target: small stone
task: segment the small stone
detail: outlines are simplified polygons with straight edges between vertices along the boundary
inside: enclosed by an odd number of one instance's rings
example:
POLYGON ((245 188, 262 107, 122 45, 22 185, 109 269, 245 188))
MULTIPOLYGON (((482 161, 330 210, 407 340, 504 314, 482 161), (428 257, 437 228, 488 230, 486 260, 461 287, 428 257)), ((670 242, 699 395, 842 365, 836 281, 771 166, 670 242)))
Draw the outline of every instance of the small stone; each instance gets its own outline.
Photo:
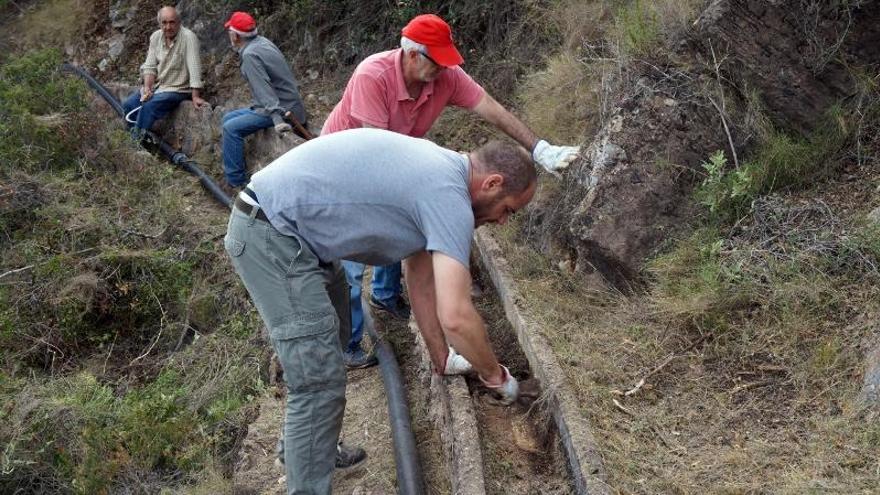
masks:
POLYGON ((873 224, 876 226, 880 226, 880 207, 877 207, 868 214, 868 220, 873 224))
POLYGON ((126 38, 124 34, 119 33, 111 37, 108 41, 109 46, 108 50, 108 54, 111 60, 116 60, 121 54, 123 50, 125 45, 124 43, 126 38))
POLYGON ((621 132, 623 125, 623 116, 619 115, 615 115, 611 120, 608 127, 609 132, 612 133, 621 132))
POLYGON ((104 72, 107 68, 109 64, 109 61, 105 58, 106 59, 102 59, 98 64, 98 67, 99 71, 104 72))
POLYGON ((670 98, 665 98, 663 101, 664 105, 668 107, 671 107, 677 105, 677 103, 674 99, 670 98))

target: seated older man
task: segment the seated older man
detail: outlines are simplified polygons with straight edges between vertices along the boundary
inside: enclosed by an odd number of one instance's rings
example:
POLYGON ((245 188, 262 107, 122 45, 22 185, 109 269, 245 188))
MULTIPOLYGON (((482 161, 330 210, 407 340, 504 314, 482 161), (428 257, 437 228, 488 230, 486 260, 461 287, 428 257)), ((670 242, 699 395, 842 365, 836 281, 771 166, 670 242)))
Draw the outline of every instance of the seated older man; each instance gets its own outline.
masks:
POLYGON ((143 86, 131 94, 122 104, 133 135, 138 138, 142 136, 144 130, 149 130, 155 121, 162 118, 172 111, 184 100, 190 99, 197 108, 208 103, 199 96, 203 86, 202 80, 198 38, 193 32, 182 26, 177 10, 173 7, 165 6, 158 11, 157 19, 161 28, 150 35, 146 60, 141 67, 143 86))

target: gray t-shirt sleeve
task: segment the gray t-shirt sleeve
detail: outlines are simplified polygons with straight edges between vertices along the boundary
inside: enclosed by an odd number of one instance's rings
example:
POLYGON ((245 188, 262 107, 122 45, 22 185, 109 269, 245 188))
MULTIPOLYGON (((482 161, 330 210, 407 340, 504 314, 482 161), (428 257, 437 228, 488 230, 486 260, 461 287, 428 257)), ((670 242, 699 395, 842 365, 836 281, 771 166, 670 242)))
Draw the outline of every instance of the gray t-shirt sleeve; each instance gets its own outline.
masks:
POLYGON ((474 217, 468 201, 463 201, 466 206, 445 204, 445 201, 422 199, 418 204, 421 227, 426 240, 426 251, 431 252, 435 251, 440 252, 457 260, 465 267, 469 267, 470 250, 474 227, 474 217))

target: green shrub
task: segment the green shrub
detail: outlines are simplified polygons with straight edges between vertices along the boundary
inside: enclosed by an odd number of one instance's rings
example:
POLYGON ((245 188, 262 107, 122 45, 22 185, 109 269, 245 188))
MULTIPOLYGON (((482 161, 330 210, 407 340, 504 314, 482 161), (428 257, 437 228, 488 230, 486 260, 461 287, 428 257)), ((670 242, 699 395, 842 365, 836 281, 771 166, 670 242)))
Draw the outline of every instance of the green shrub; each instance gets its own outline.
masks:
POLYGON ((788 187, 807 187, 829 172, 828 160, 845 144, 848 137, 847 125, 839 118, 840 110, 835 108, 829 115, 826 124, 818 129, 808 138, 797 138, 776 130, 768 132, 762 143, 750 159, 736 168, 730 169, 725 155, 721 150, 714 153, 702 165, 707 175, 695 193, 697 200, 706 207, 715 218, 723 222, 732 222, 747 212, 753 200, 760 196, 788 187))
POLYGON ((69 167, 76 162, 76 153, 81 136, 78 131, 81 123, 75 120, 78 116, 76 112, 85 108, 85 87, 80 81, 63 75, 59 72, 60 56, 58 50, 46 49, 25 54, 0 66, 0 163, 15 164, 19 169, 26 170, 69 167))
POLYGON ((127 480, 149 477, 184 480, 189 476, 196 478, 206 466, 222 461, 221 445, 228 449, 242 430, 246 415, 240 412, 262 388, 263 384, 251 364, 256 361, 253 351, 242 345, 232 349, 218 340, 207 338, 208 342, 181 354, 181 362, 173 362, 150 381, 117 394, 109 384, 102 383, 93 373, 85 372, 57 379, 16 379, 0 373, 0 397, 4 406, 0 411, 5 426, 0 431, 0 443, 6 446, 0 461, 0 492, 11 492, 23 486, 53 486, 52 493, 105 493, 120 477, 127 480), (228 356, 222 366, 217 365, 218 352, 228 356))

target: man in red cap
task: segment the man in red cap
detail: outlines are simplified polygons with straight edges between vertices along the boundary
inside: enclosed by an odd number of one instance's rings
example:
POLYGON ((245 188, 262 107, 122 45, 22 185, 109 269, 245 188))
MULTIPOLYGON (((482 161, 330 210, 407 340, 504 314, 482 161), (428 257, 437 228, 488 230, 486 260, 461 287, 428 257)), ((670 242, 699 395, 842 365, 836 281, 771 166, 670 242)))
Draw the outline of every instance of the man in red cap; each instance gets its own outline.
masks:
MULTIPOLYGON (((376 127, 419 138, 426 134, 446 106, 452 105, 468 109, 494 125, 532 153, 533 160, 555 175, 577 157, 578 147, 554 146, 538 138, 532 130, 495 100, 460 67, 464 60, 455 46, 449 25, 437 15, 423 14, 412 19, 402 30, 401 48, 371 55, 358 65, 348 83, 341 100, 328 117, 322 129, 322 134, 363 127, 376 127)), ((366 355, 361 348, 363 314, 360 300, 364 264, 346 261, 344 265, 351 286, 352 332, 345 354, 346 365, 350 368, 363 368, 377 363, 375 357, 366 355)), ((400 263, 374 268, 370 304, 399 318, 409 318, 409 310, 400 297, 400 263)), ((451 374, 469 371, 468 363, 450 349, 444 373, 451 374)))
POLYGON ((284 115, 289 111, 301 124, 306 125, 306 112, 299 93, 296 80, 289 65, 277 46, 265 37, 258 35, 256 23, 252 16, 245 12, 234 12, 225 25, 233 49, 239 53, 241 74, 249 85, 253 98, 253 104, 248 108, 237 109, 224 114, 222 121, 222 151, 226 183, 224 188, 229 193, 233 193, 246 184, 248 179, 244 156, 244 141, 247 136, 262 129, 272 127, 279 132, 291 131, 291 126, 284 121, 284 115))

